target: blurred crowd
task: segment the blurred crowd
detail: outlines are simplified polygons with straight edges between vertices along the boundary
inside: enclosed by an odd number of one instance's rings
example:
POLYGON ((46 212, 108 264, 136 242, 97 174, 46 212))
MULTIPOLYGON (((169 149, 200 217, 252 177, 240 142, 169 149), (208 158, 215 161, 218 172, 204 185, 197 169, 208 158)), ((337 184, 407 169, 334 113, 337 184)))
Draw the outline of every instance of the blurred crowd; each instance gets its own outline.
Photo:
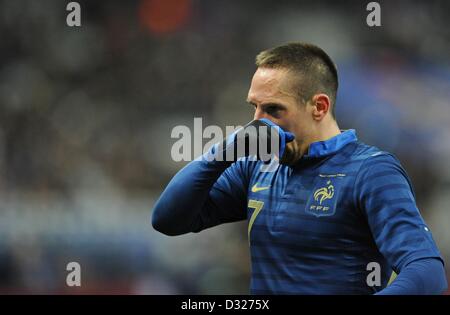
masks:
POLYGON ((314 1, 214 1, 188 0, 80 1, 82 27, 66 26, 66 0, 0 1, 0 293, 128 293, 132 294, 187 293, 247 293, 250 269, 245 222, 217 227, 200 233, 170 238, 153 231, 150 222, 152 205, 170 179, 185 164, 172 161, 170 154, 172 144, 171 129, 178 125, 192 126, 194 117, 202 117, 205 125, 241 125, 252 119, 252 108, 244 103, 254 69, 254 57, 261 50, 290 41, 311 41, 326 50, 337 64, 340 80, 336 112, 341 129, 355 128, 360 139, 396 154, 412 179, 419 207, 429 225, 446 261, 450 261, 450 220, 447 213, 450 202, 450 31, 446 24, 450 5, 445 1, 380 1, 382 27, 367 27, 365 1, 314 1), (73 289, 66 286, 66 264, 78 261, 82 269, 82 287, 73 289))

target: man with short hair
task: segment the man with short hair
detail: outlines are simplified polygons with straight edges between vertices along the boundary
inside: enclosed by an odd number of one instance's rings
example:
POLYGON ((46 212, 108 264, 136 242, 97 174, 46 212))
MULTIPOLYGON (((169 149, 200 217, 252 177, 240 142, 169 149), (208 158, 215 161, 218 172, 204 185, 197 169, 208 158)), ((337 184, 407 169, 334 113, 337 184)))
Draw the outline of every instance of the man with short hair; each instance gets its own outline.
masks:
MULTIPOLYGON (((152 222, 155 229, 170 236, 199 231, 219 224, 247 219, 252 268, 251 294, 441 294, 447 287, 442 258, 427 226, 417 208, 412 186, 404 169, 392 154, 359 142, 354 129, 340 131, 334 115, 338 82, 337 70, 329 56, 319 47, 304 43, 290 43, 261 52, 256 58, 257 69, 252 80, 247 100, 255 109, 254 119, 249 125, 266 125, 279 128, 272 135, 280 138, 283 145, 278 157, 271 160, 272 170, 267 172, 267 163, 247 156, 237 157, 232 161, 200 158, 190 163, 173 178, 154 207, 152 222), (368 280, 370 266, 379 266, 380 282, 368 280), (399 274, 393 283, 387 286, 392 270, 399 274)), ((230 147, 213 146, 205 156, 210 157, 230 147)), ((229 138, 225 144, 232 143, 234 138, 229 138)))

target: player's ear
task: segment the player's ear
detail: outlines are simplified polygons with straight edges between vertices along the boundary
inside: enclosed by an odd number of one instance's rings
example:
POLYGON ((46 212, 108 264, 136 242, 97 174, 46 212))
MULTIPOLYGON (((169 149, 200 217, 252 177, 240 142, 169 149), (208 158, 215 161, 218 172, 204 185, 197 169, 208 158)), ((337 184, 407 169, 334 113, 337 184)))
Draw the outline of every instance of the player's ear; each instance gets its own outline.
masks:
POLYGON ((329 97, 325 94, 321 93, 320 94, 316 94, 312 97, 311 102, 313 106, 313 110, 312 114, 314 120, 318 121, 322 120, 329 111, 331 106, 331 102, 329 97))

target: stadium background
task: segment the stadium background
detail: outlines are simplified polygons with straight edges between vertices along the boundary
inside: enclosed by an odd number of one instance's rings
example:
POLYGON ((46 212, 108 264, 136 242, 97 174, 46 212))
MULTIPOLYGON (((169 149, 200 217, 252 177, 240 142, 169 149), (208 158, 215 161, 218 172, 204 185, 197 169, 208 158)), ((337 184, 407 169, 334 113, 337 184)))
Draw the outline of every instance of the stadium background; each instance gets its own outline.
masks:
POLYGON ((152 205, 166 184, 183 163, 172 162, 170 156, 172 128, 178 125, 192 126, 194 117, 203 117, 204 125, 215 124, 222 126, 244 124, 252 118, 252 109, 244 102, 254 68, 254 55, 261 50, 288 41, 309 41, 323 47, 337 62, 340 76, 337 115, 341 128, 355 128, 361 140, 393 152, 399 157, 413 181, 419 206, 446 260, 450 262, 450 220, 448 215, 450 200, 450 32, 448 26, 449 3, 445 1, 379 1, 382 9, 382 27, 372 29, 366 25, 366 1, 234 1, 167 0, 113 1, 81 1, 82 27, 66 27, 66 0, 30 1, 0 0, 0 293, 126 293, 135 294, 186 293, 248 293, 249 261, 245 223, 229 224, 195 234, 170 238, 153 231, 150 222, 152 205), (82 268, 82 288, 67 288, 65 264, 78 261, 82 268))

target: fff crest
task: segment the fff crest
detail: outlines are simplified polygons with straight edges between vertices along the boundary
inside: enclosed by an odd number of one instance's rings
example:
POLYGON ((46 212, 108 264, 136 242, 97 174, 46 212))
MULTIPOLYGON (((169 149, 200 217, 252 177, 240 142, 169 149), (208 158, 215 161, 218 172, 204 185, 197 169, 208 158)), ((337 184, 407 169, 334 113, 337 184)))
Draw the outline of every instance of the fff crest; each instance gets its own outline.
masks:
POLYGON ((330 216, 334 215, 336 210, 337 190, 337 186, 339 186, 343 176, 335 176, 340 174, 336 174, 334 175, 322 175, 318 177, 311 192, 311 194, 308 200, 305 210, 308 213, 318 217, 326 216, 330 216))

